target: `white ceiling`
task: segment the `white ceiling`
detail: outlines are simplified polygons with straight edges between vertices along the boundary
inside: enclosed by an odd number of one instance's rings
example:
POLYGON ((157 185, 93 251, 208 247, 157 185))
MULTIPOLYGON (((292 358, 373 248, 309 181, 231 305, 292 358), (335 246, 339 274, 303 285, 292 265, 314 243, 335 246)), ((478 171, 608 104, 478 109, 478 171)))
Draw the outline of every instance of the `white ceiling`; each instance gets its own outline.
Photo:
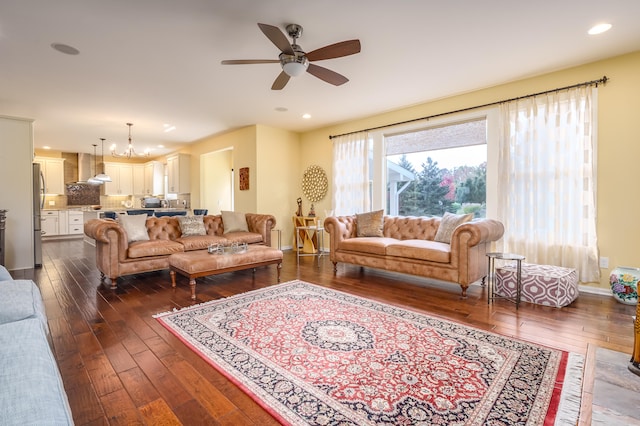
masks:
POLYGON ((91 152, 101 136, 107 139, 105 147, 116 141, 122 150, 127 139, 127 122, 133 122, 132 135, 136 150, 163 144, 167 147, 153 152, 159 155, 204 137, 251 124, 262 124, 297 131, 307 130, 631 52, 640 50, 640 0, 545 0, 531 1, 495 0, 473 1, 420 0, 382 1, 360 0, 179 0, 0 0, 0 115, 35 118, 35 147, 66 151, 91 152), (222 59, 277 59, 278 49, 259 31, 258 22, 281 27, 293 22, 304 26, 304 35, 297 41, 307 52, 342 40, 360 39, 363 51, 356 55, 316 63, 349 77, 349 82, 336 88, 308 74, 292 79, 282 92, 269 90, 280 69, 279 64, 220 65, 222 59), (610 31, 599 36, 588 36, 588 27, 604 21, 614 24, 610 31), (65 43, 81 51, 74 57, 51 49, 52 43, 65 43), (174 124, 178 130, 164 134, 163 124, 174 124), (310 120, 301 119, 303 112, 313 115, 310 120))

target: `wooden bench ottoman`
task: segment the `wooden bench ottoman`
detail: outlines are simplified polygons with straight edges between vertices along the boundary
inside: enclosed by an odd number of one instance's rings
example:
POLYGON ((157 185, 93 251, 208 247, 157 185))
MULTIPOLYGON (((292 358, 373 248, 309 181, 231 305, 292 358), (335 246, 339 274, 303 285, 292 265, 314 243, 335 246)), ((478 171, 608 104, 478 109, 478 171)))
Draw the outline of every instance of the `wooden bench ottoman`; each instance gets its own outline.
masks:
POLYGON ((282 251, 271 247, 255 245, 249 245, 246 252, 230 254, 210 254, 205 250, 201 250, 176 253, 169 255, 170 274, 172 283, 172 287, 176 287, 176 272, 189 278, 189 284, 191 288, 191 299, 196 300, 195 292, 196 278, 252 268, 255 273, 255 268, 262 266, 273 264, 277 264, 277 280, 280 281, 280 274, 283 255, 282 251))
MULTIPOLYGON (((549 265, 526 264, 522 263, 522 285, 521 300, 541 305, 556 307, 567 306, 579 296, 577 274, 575 269, 549 265)), ((516 266, 507 265, 496 269, 495 292, 502 296, 515 297, 516 289, 516 266)))

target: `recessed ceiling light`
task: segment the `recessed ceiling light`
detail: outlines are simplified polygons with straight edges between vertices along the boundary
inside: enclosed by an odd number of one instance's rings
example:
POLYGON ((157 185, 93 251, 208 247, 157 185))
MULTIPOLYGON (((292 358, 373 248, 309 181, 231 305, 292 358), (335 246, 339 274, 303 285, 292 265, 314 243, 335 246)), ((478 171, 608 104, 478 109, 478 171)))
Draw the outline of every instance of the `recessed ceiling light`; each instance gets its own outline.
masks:
POLYGON ((50 146, 43 146, 43 149, 48 150, 52 149, 51 148, 50 146))
POLYGON ((79 50, 71 46, 61 43, 52 43, 51 46, 55 50, 68 55, 77 55, 80 53, 79 50))
POLYGON ((164 148, 164 145, 157 145, 157 148, 162 149, 164 148))
POLYGON ((279 112, 285 112, 289 110, 285 107, 276 107, 275 110, 279 112))
POLYGON ((311 115, 307 113, 306 113, 302 115, 302 118, 305 119, 310 119, 311 117, 311 115))
POLYGON ((168 124, 164 124, 164 132, 170 132, 177 129, 176 128, 174 125, 168 124))
POLYGON ((607 23, 602 23, 596 25, 589 29, 588 34, 591 35, 595 35, 603 33, 609 30, 612 26, 611 24, 607 23))

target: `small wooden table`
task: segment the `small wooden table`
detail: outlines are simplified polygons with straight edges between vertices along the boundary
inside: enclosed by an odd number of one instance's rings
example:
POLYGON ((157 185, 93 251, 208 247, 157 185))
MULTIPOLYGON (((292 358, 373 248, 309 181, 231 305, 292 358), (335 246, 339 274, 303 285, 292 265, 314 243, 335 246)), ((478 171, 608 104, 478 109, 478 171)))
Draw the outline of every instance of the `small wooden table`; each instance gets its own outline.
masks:
POLYGON ((277 264, 277 280, 280 281, 280 277, 283 255, 282 251, 268 246, 249 245, 246 252, 230 254, 209 254, 207 250, 203 250, 175 253, 169 256, 170 274, 172 283, 172 287, 176 288, 176 272, 188 278, 191 289, 191 299, 196 300, 195 292, 196 278, 252 268, 254 272, 257 267, 273 264, 277 264))

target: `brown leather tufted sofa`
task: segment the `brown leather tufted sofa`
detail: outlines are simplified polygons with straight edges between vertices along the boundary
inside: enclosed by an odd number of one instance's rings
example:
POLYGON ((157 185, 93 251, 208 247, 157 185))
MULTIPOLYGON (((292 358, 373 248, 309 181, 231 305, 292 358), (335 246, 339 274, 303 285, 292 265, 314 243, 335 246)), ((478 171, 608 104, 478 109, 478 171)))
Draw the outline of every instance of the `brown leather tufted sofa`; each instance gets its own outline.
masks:
POLYGON ((211 243, 229 244, 235 241, 271 246, 271 230, 277 225, 273 215, 245 213, 249 232, 232 232, 225 234, 221 215, 206 215, 203 220, 207 234, 202 236, 195 235, 183 237, 177 217, 147 217, 146 224, 149 240, 128 243, 126 233, 117 221, 109 219, 91 219, 84 224, 84 233, 95 241, 96 249, 96 261, 102 279, 110 278, 112 288, 116 288, 118 277, 138 273, 169 269, 168 256, 173 253, 195 250, 206 250, 211 243))
POLYGON ((334 272, 337 272, 337 263, 341 262, 421 276, 459 284, 462 289, 462 296, 466 297, 467 288, 472 283, 485 277, 487 273, 487 264, 486 253, 490 251, 491 242, 499 240, 503 236, 504 227, 501 222, 490 219, 481 219, 458 226, 453 233, 450 244, 433 241, 440 223, 441 218, 384 216, 383 237, 357 237, 357 219, 355 215, 331 217, 325 218, 324 227, 330 235, 330 258, 334 265, 334 272))

